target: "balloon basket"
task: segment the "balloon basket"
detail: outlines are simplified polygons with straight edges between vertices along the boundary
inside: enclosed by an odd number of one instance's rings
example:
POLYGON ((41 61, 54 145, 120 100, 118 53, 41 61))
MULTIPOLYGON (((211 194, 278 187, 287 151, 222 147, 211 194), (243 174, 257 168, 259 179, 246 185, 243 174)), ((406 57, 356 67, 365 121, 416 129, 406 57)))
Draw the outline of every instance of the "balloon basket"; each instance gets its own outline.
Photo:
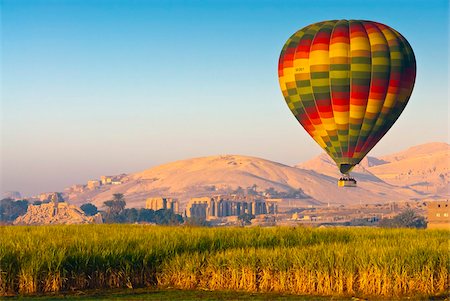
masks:
POLYGON ((347 177, 343 177, 338 180, 338 187, 357 187, 357 181, 353 178, 347 177))

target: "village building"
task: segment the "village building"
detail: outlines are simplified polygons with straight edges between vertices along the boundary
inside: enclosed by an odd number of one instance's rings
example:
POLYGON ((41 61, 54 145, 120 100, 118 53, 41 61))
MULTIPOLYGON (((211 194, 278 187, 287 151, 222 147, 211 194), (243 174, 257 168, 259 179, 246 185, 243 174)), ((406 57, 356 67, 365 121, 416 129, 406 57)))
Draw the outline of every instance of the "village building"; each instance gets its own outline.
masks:
POLYGON ((431 201, 427 202, 427 221, 428 219, 427 228, 430 229, 450 229, 449 202, 448 200, 442 200, 438 201, 431 201))
POLYGON ((68 194, 75 193, 81 193, 85 191, 86 189, 86 185, 78 184, 76 184, 64 189, 64 192, 68 194))
POLYGON ((89 180, 87 183, 87 188, 91 190, 95 189, 101 186, 101 182, 98 180, 89 180))
POLYGON ((112 183, 113 179, 113 177, 111 176, 101 176, 100 179, 102 185, 107 185, 112 183))
POLYGON ((109 176, 101 176, 100 179, 101 185, 119 185, 121 184, 128 179, 126 176, 126 174, 119 174, 121 175, 109 176))

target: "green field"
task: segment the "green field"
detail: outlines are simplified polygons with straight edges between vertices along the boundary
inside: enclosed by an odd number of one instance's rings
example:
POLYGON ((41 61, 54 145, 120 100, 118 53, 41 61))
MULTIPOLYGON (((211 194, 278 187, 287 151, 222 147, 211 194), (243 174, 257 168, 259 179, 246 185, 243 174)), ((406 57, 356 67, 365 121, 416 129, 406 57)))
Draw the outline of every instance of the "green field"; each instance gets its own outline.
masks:
POLYGON ((82 225, 78 226, 0 226, 0 295, 50 294, 56 292, 68 292, 75 293, 88 290, 123 288, 149 288, 153 290, 178 289, 191 291, 233 291, 245 293, 260 293, 264 292, 316 296, 350 296, 383 298, 445 295, 448 291, 450 262, 449 245, 450 231, 428 230, 362 228, 330 228, 324 229, 276 227, 272 228, 214 228, 160 227, 140 225, 82 225))

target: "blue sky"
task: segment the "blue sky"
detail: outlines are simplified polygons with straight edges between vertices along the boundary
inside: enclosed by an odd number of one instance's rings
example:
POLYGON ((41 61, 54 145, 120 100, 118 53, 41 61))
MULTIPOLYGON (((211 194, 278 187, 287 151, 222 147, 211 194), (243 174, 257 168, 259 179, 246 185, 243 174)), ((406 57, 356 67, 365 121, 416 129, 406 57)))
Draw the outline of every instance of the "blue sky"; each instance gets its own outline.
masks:
POLYGON ((413 47, 417 61, 416 86, 409 104, 393 128, 372 151, 369 155, 382 155, 425 142, 449 140, 448 79, 448 1, 215 1, 196 1, 32 0, 2 0, 1 5, 1 127, 2 191, 17 190, 26 195, 47 191, 59 191, 71 184, 82 183, 105 174, 139 171, 162 163, 193 157, 230 153, 261 157, 288 164, 294 164, 318 155, 322 151, 298 124, 287 108, 278 86, 277 63, 280 51, 287 38, 297 30, 312 23, 329 19, 367 19, 387 24, 402 33, 413 47))

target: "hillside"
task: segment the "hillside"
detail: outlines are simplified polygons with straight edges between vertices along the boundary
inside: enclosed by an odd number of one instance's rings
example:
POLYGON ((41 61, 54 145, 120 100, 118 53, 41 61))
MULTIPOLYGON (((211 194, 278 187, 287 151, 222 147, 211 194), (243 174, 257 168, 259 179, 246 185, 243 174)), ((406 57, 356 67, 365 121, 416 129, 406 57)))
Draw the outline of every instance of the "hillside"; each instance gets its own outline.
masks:
POLYGON ((302 189, 309 198, 305 198, 299 205, 323 203, 342 204, 383 202, 389 200, 400 200, 420 198, 419 194, 408 188, 396 188, 369 174, 361 175, 362 185, 353 189, 346 189, 338 188, 336 184, 336 177, 332 174, 321 174, 314 171, 289 166, 259 158, 235 155, 223 155, 190 159, 173 162, 128 175, 128 180, 122 184, 102 186, 96 189, 70 196, 70 200, 75 203, 91 202, 98 205, 111 198, 113 193, 123 193, 129 205, 137 207, 144 206, 146 198, 150 196, 167 196, 180 198, 182 208, 190 197, 227 193, 239 187, 245 188, 256 185, 259 192, 271 187, 278 191, 285 191, 302 189))
POLYGON ((368 167, 369 171, 388 183, 399 186, 408 186, 425 193, 442 195, 448 197, 450 188, 450 145, 446 143, 430 143, 412 147, 404 151, 380 157, 379 160, 385 163, 378 164, 368 167))
MULTIPOLYGON (((333 161, 327 154, 323 153, 319 155, 308 161, 295 165, 295 167, 308 170, 313 170, 325 175, 335 178, 341 177, 341 174, 334 161, 333 161)), ((358 165, 352 170, 351 175, 357 179, 359 183, 364 182, 372 182, 377 183, 384 182, 382 180, 370 172, 367 167, 379 161, 375 158, 365 158, 362 163, 358 165)))
MULTIPOLYGON (((404 188, 410 188, 428 197, 449 197, 449 185, 450 174, 449 167, 450 145, 443 143, 429 143, 424 145, 415 146, 403 151, 377 158, 373 157, 368 157, 364 158, 361 164, 357 165, 351 173, 359 182, 359 184, 369 189, 375 189, 374 185, 376 185, 380 180, 389 184, 404 188)), ((296 165, 297 167, 316 171, 334 177, 338 177, 339 173, 334 162, 324 153, 306 162, 296 165)))

